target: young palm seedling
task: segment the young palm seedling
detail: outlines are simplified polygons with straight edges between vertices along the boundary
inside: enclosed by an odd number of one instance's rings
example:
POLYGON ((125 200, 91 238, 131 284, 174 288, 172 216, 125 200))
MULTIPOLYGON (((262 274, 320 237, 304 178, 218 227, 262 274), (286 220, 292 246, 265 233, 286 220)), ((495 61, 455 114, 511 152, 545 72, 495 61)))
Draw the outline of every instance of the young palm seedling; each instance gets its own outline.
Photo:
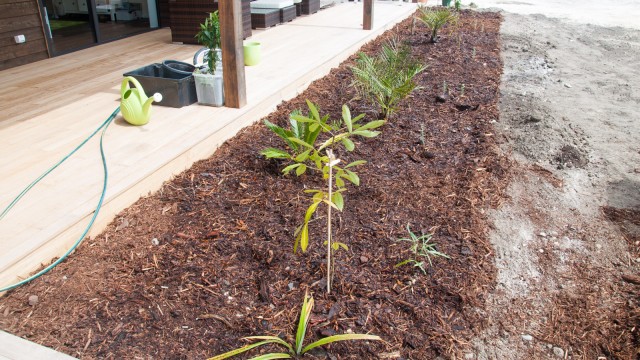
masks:
POLYGON ((450 258, 449 256, 436 250, 436 244, 430 241, 433 234, 426 234, 418 236, 411 231, 408 224, 407 226, 407 230, 410 236, 409 238, 398 239, 398 241, 405 241, 411 243, 410 251, 413 253, 413 258, 402 261, 394 266, 398 267, 409 264, 413 264, 413 266, 418 267, 422 272, 426 274, 426 271, 424 265, 424 258, 428 261, 430 266, 433 266, 431 258, 433 256, 437 256, 446 258, 450 258))
POLYGON ((286 352, 264 354, 251 359, 254 360, 281 359, 288 359, 302 357, 306 353, 315 348, 324 345, 340 341, 353 340, 381 340, 380 336, 365 334, 347 334, 330 336, 304 346, 304 340, 306 333, 310 315, 314 304, 313 298, 305 294, 305 298, 302 306, 294 344, 290 344, 278 337, 274 336, 252 336, 243 338, 247 340, 259 340, 259 341, 211 358, 208 360, 219 360, 226 359, 264 345, 271 344, 279 345, 285 348, 286 352))
POLYGON ((412 59, 409 46, 401 45, 395 38, 383 45, 380 53, 375 57, 371 57, 364 53, 360 53, 355 66, 351 67, 354 77, 352 84, 360 96, 368 99, 379 106, 383 117, 387 119, 397 108, 399 102, 408 96, 415 90, 419 88, 414 81, 415 76, 425 70, 425 66, 412 59))
POLYGON ((452 12, 448 8, 431 9, 424 6, 419 6, 417 19, 419 20, 427 26, 431 32, 430 42, 435 43, 438 41, 438 31, 444 26, 449 23, 453 24, 457 24, 458 19, 458 15, 452 12))

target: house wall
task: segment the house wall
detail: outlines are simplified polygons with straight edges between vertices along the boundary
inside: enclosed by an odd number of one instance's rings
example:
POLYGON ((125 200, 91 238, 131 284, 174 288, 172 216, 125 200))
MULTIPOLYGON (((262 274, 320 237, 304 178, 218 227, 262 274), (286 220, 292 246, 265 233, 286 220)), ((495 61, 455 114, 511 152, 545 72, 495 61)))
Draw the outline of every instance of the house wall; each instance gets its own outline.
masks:
POLYGON ((0 70, 6 69, 47 58, 49 57, 38 5, 37 0, 0 0, 0 70), (17 35, 25 35, 26 42, 21 44, 16 44, 13 37, 17 35))

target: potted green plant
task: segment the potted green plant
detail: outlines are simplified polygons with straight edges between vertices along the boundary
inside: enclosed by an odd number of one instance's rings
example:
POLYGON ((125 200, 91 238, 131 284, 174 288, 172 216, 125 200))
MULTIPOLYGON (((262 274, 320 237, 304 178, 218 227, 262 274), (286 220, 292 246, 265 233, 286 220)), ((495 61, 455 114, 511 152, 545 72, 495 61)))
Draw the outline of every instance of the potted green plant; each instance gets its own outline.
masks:
POLYGON ((223 83, 221 62, 220 39, 220 26, 218 13, 217 9, 214 13, 210 13, 204 24, 200 24, 200 30, 195 37, 198 42, 209 50, 204 57, 206 64, 194 72, 197 96, 199 104, 215 106, 222 106, 224 103, 223 83))

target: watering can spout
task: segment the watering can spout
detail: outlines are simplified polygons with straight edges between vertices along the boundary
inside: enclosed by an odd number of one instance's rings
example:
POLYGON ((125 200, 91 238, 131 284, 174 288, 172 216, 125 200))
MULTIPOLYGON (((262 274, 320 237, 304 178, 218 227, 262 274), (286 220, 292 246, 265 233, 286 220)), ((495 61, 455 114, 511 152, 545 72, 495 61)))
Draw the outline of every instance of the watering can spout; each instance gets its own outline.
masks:
POLYGON ((156 93, 150 98, 147 97, 140 83, 134 77, 125 77, 122 82, 121 87, 121 102, 120 109, 125 120, 132 125, 144 125, 149 122, 151 113, 151 105, 154 101, 159 102, 162 100, 162 94, 156 93), (135 88, 130 87, 129 83, 134 84, 135 88))
POLYGON ((151 115, 150 114, 150 109, 153 102, 161 102, 162 100, 162 95, 159 93, 155 93, 154 95, 146 100, 143 106, 143 113, 151 115))

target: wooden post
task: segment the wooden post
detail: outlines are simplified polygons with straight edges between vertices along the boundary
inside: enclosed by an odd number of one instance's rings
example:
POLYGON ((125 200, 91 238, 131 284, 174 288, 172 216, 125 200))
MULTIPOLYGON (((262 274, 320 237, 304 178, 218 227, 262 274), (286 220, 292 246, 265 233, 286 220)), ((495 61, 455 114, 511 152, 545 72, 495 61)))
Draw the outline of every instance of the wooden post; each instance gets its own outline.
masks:
POLYGON ((375 0, 364 0, 363 3, 363 30, 371 30, 373 25, 373 15, 374 11, 373 6, 373 1, 375 0))
POLYGON ((225 102, 226 107, 240 108, 246 104, 246 86, 244 66, 244 58, 242 38, 243 33, 241 9, 241 0, 219 0, 218 5, 220 22, 223 75, 225 102))

